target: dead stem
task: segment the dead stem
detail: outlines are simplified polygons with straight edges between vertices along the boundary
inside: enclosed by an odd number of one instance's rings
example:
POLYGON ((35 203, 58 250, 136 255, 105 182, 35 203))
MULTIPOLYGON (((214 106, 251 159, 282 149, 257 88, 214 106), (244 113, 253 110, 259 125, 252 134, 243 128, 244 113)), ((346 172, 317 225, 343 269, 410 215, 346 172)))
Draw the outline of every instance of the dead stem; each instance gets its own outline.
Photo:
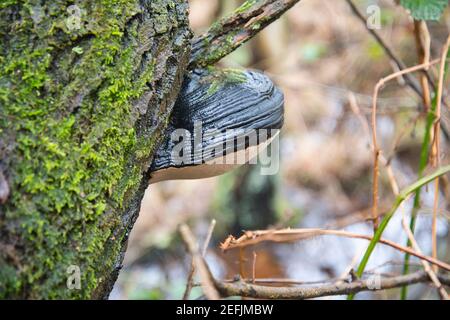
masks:
MULTIPOLYGON (((188 276, 187 281, 187 282, 184 294, 182 299, 184 300, 188 300, 193 286, 193 280, 195 272, 195 265, 193 260, 192 259, 191 266, 188 276)), ((208 246, 211 239, 214 228, 216 224, 216 220, 212 218, 203 246, 202 253, 202 257, 205 257, 208 246)))
MULTIPOLYGON (((428 63, 430 60, 430 50, 431 40, 427 25, 425 21, 414 20, 414 33, 419 60, 420 63, 428 63)), ((431 98, 429 84, 428 79, 425 74, 420 74, 420 81, 422 89, 422 99, 424 106, 425 112, 428 112, 431 108, 431 98)))
MULTIPOLYGON (((243 235, 237 239, 230 235, 221 245, 220 248, 225 251, 235 248, 239 248, 241 250, 245 247, 255 245, 265 241, 278 242, 289 242, 310 239, 314 237, 326 235, 338 236, 343 237, 361 239, 371 241, 373 237, 366 235, 358 234, 341 230, 334 230, 315 228, 311 228, 309 229, 293 229, 267 230, 245 231, 243 235)), ((420 259, 425 260, 445 270, 450 271, 450 265, 437 259, 418 253, 414 250, 408 247, 403 246, 387 239, 380 239, 379 242, 395 249, 414 256, 420 259)))
POLYGON ((257 255, 255 251, 253 251, 253 255, 252 270, 252 282, 255 283, 256 275, 256 267, 257 255))
MULTIPOLYGON (((438 278, 435 271, 431 268, 429 263, 425 260, 421 260, 421 262, 425 270, 434 284, 438 289, 439 294, 443 300, 449 300, 449 297, 438 278)), ((416 252, 421 253, 421 250, 416 241, 412 232, 407 223, 405 215, 403 213, 402 222, 402 226, 406 233, 412 245, 412 246, 416 252)))
MULTIPOLYGON (((362 126, 368 137, 371 137, 370 131, 370 127, 367 120, 361 113, 360 109, 355 96, 351 91, 348 95, 349 104, 353 112, 360 122, 362 126)), ((391 165, 389 161, 385 158, 383 154, 379 154, 379 158, 386 169, 391 187, 394 194, 397 196, 400 191, 398 184, 396 179, 391 165)), ((374 148, 371 143, 371 149, 373 152, 374 148)))
MULTIPOLYGON (((433 158, 432 165, 435 167, 439 167, 440 163, 440 131, 441 109, 441 103, 443 91, 443 84, 444 80, 446 63, 446 59, 450 45, 450 36, 449 36, 444 47, 442 51, 441 57, 441 61, 439 73, 439 78, 436 103, 436 119, 434 132, 435 132, 434 139, 433 152, 432 154, 433 158)), ((440 179, 438 177, 435 181, 435 189, 433 209, 432 228, 432 257, 437 259, 437 236, 436 232, 437 224, 437 215, 439 203, 439 183, 440 179)))
POLYGON ((208 299, 216 300, 220 298, 220 296, 216 289, 214 282, 214 279, 207 265, 202 256, 199 252, 197 242, 189 227, 185 224, 180 226, 179 230, 189 252, 192 256, 193 261, 195 269, 198 270, 200 277, 203 290, 205 294, 208 299))
POLYGON ((372 129, 372 140, 374 156, 373 175, 373 181, 372 204, 373 204, 372 211, 372 217, 374 225, 374 230, 376 230, 378 226, 379 221, 378 210, 378 189, 379 167, 379 158, 381 150, 378 144, 377 135, 377 101, 379 93, 381 89, 386 83, 403 75, 425 69, 433 65, 438 63, 442 59, 436 59, 431 62, 422 64, 404 69, 393 73, 379 80, 375 87, 373 96, 372 111, 371 121, 372 129))
MULTIPOLYGON (((216 281, 217 289, 223 296, 238 296, 265 299, 308 299, 327 296, 342 295, 364 291, 384 290, 417 283, 426 283, 430 281, 427 273, 420 271, 412 274, 383 278, 382 277, 375 288, 372 279, 364 280, 360 279, 350 282, 322 284, 321 285, 302 287, 275 287, 258 285, 245 282, 241 280, 230 283, 216 281)), ((447 285, 450 284, 450 278, 439 274, 439 280, 447 285)))

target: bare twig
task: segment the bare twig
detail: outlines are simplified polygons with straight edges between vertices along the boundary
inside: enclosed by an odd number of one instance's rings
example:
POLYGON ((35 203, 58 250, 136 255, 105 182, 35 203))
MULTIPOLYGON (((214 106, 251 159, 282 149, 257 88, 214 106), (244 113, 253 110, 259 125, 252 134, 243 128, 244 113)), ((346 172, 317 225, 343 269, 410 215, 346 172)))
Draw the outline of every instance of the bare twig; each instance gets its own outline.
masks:
MULTIPOLYGON (((418 170, 418 178, 422 177, 425 169, 431 157, 431 163, 435 162, 436 142, 432 136, 438 130, 437 126, 442 126, 444 122, 442 122, 436 117, 437 99, 432 104, 428 84, 428 79, 422 76, 421 81, 424 93, 424 102, 426 110, 426 121, 424 134, 421 148, 419 165, 418 170)), ((415 21, 415 36, 420 58, 422 62, 429 62, 430 40, 430 36, 425 22, 421 22, 415 21)), ((417 213, 421 205, 420 196, 422 190, 418 189, 415 194, 410 220, 410 229, 413 235, 415 229, 417 213)), ((438 182, 435 182, 435 195, 433 207, 433 215, 438 211, 438 200, 439 192, 438 187, 438 182)), ((443 189, 448 200, 448 178, 442 175, 443 189)), ((405 254, 404 261, 403 274, 407 274, 409 267, 409 255, 405 254)), ((408 287, 404 286, 401 291, 401 299, 406 299, 408 287)), ((406 246, 412 245, 409 238, 406 246)), ((439 104, 443 101, 439 97, 439 104)), ((439 105, 439 114, 441 109, 439 105)))
MULTIPOLYGON (((421 260, 422 263, 424 267, 425 272, 427 273, 434 284, 438 289, 438 291, 442 299, 446 300, 450 299, 447 293, 443 287, 436 274, 432 269, 427 261, 423 260, 421 260)), ((407 222, 404 215, 403 215, 402 220, 402 224, 403 228, 407 234, 412 246, 416 252, 421 253, 421 250, 416 241, 412 232, 409 227, 407 222)))
MULTIPOLYGON (((372 28, 367 28, 367 19, 361 11, 357 7, 352 0, 346 0, 352 11, 358 19, 359 19, 366 29, 373 37, 382 48, 389 57, 395 64, 398 70, 402 70, 406 68, 406 66, 398 56, 394 52, 392 48, 387 44, 376 30, 372 28)), ((409 74, 404 74, 403 79, 405 80, 405 84, 409 86, 422 100, 426 99, 426 98, 419 85, 417 81, 413 76, 409 74)), ((428 82, 434 90, 436 90, 436 86, 426 68, 422 73, 424 74, 428 82)), ((446 127, 445 128, 442 122, 441 124, 443 132, 448 139, 450 135, 446 127)), ((446 107, 448 107, 447 103, 443 99, 442 102, 446 107)))
MULTIPOLYGON (((188 275, 186 287, 185 291, 183 295, 183 300, 185 300, 189 299, 190 293, 192 289, 193 285, 193 280, 195 272, 195 265, 193 260, 192 259, 191 267, 188 275)), ((210 224, 209 227, 203 246, 202 253, 202 257, 205 257, 208 246, 215 226, 216 225, 216 221, 217 220, 213 219, 210 224)))
MULTIPOLYGON (((180 228, 181 235, 189 251, 193 256, 197 270, 199 270, 201 278, 201 284, 206 296, 210 299, 215 299, 219 298, 219 294, 222 296, 237 296, 267 299, 305 299, 325 296, 351 294, 363 291, 383 290, 418 283, 427 283, 430 281, 429 276, 426 272, 418 272, 411 274, 392 277, 381 279, 375 287, 372 279, 365 280, 359 279, 349 283, 344 282, 340 283, 321 284, 316 286, 304 287, 273 287, 250 284, 240 280, 231 283, 224 281, 220 281, 214 278, 208 266, 199 252, 197 244, 195 239, 187 225, 182 225, 180 228)), ((450 277, 442 275, 437 275, 439 282, 446 285, 450 285, 450 277)))
MULTIPOLYGON (((257 284, 267 284, 290 285, 309 285, 329 283, 331 281, 340 281, 349 280, 343 277, 339 277, 337 278, 329 279, 314 281, 302 281, 293 279, 285 278, 261 278, 251 279, 247 278, 243 279, 241 278, 240 280, 245 282, 249 282, 257 284)), ((228 283, 232 283, 236 282, 236 279, 227 279, 221 281, 228 283)))
MULTIPOLYGON (((427 26, 426 21, 422 21, 414 20, 414 32, 416 44, 417 49, 420 63, 428 63, 430 60, 430 50, 431 40, 429 32, 427 26)), ((425 107, 425 111, 428 112, 431 108, 431 98, 428 79, 425 74, 421 73, 420 76, 420 81, 423 93, 422 96, 423 103, 425 107)))
MULTIPOLYGON (((392 277, 381 279, 375 287, 372 279, 364 280, 356 280, 350 283, 341 283, 321 284, 316 286, 295 288, 291 287, 274 287, 251 284, 245 282, 241 280, 231 283, 224 281, 220 281, 214 278, 208 266, 199 252, 195 238, 187 225, 180 226, 180 232, 185 243, 189 251, 193 256, 196 268, 200 271, 201 284, 206 296, 210 299, 216 299, 222 296, 237 296, 270 299, 304 299, 334 295, 353 294, 362 291, 381 290, 408 285, 416 283, 426 283, 430 281, 429 276, 426 272, 419 272, 411 274, 392 277)), ((441 284, 450 285, 450 277, 441 275, 436 275, 441 284)))
MULTIPOLYGON (((355 16, 363 23, 367 30, 374 38, 378 42, 385 52, 389 57, 395 64, 400 71, 406 68, 406 65, 402 61, 394 52, 392 48, 388 45, 374 28, 367 28, 367 19, 361 11, 357 7, 352 0, 346 0, 355 16)), ((405 83, 414 91, 422 98, 422 93, 419 85, 414 77, 406 73, 404 76, 405 83)), ((433 83, 431 78, 427 73, 427 77, 431 83, 433 83)))
POLYGON ((373 97, 371 124, 372 124, 372 140, 374 152, 373 179, 373 201, 372 216, 374 223, 374 230, 378 227, 379 222, 378 211, 378 188, 379 166, 379 157, 381 150, 378 144, 377 135, 377 101, 379 92, 384 85, 388 82, 400 76, 404 75, 421 70, 425 69, 433 65, 438 63, 441 59, 437 59, 428 63, 422 64, 404 69, 393 73, 379 80, 375 87, 373 97))
POLYGON ((245 254, 244 253, 243 247, 242 247, 240 248, 239 249, 239 274, 241 278, 245 278, 244 269, 245 254))
POLYGON ((194 285, 193 282, 194 281, 195 267, 193 259, 192 258, 190 270, 187 279, 187 281, 185 290, 183 294, 182 300, 188 300, 192 289, 194 285))
POLYGON ((200 277, 203 290, 207 298, 212 300, 216 300, 220 298, 220 296, 215 287, 215 281, 208 266, 207 265, 199 251, 197 242, 194 236, 189 228, 186 224, 182 224, 179 229, 183 239, 187 247, 189 252, 192 256, 196 270, 198 270, 200 277))
POLYGON ((253 251, 253 255, 252 268, 252 282, 255 283, 256 275, 256 265, 257 255, 255 251, 253 251))
MULTIPOLYGON (((437 168, 440 164, 440 138, 441 106, 441 102, 443 91, 443 84, 444 80, 446 63, 446 59, 450 45, 450 37, 449 35, 442 51, 441 58, 441 62, 439 72, 439 78, 437 94, 436 107, 436 116, 435 131, 433 149, 433 158, 432 165, 437 168)), ((432 255, 435 259, 437 256, 437 237, 436 233, 437 223, 437 219, 439 192, 439 183, 440 179, 438 177, 435 181, 435 189, 433 210, 432 229, 432 255)))
MULTIPOLYGON (((366 291, 383 290, 418 283, 425 283, 429 282, 429 275, 425 272, 422 271, 410 274, 380 279, 375 287, 372 279, 364 280, 359 280, 349 283, 336 283, 307 287, 274 287, 257 285, 244 282, 240 280, 233 283, 220 282, 216 281, 217 290, 224 296, 238 296, 265 299, 306 299, 336 295, 342 295, 366 291)), ((442 284, 450 285, 450 277, 440 275, 439 280, 442 284)))
POLYGON ((358 251, 353 257, 349 265, 345 268, 343 273, 342 273, 337 281, 339 283, 347 280, 347 278, 349 275, 353 278, 354 273, 354 269, 359 260, 361 255, 362 255, 363 251, 359 249, 358 251))
MULTIPOLYGON (((341 230, 333 230, 314 228, 307 228, 303 229, 293 229, 271 230, 246 231, 240 238, 236 239, 233 236, 229 236, 221 245, 221 249, 225 251, 235 248, 241 248, 257 244, 265 241, 278 242, 289 242, 308 239, 319 236, 328 235, 360 239, 371 241, 373 237, 366 235, 358 234, 341 230)), ((410 248, 398 244, 392 241, 385 239, 380 239, 379 242, 400 251, 408 253, 420 259, 425 260, 450 272, 450 265, 434 258, 421 254, 410 248)))
POLYGON ((205 34, 195 38, 192 42, 192 53, 189 68, 194 69, 198 67, 204 67, 215 63, 247 41, 268 25, 277 19, 285 12, 301 0, 264 0, 260 1, 248 0, 231 15, 214 24, 205 34))
POLYGON ((205 257, 207 252, 208 246, 211 240, 214 229, 216 224, 216 220, 214 219, 212 219, 207 232, 204 242, 202 250, 202 256, 205 257))
MULTIPOLYGON (((362 126, 368 137, 371 137, 370 128, 366 118, 362 115, 358 104, 355 96, 353 93, 349 93, 348 97, 350 106, 353 112, 360 122, 362 126)), ((391 187, 393 192, 396 196, 399 194, 400 190, 391 165, 390 162, 386 159, 382 153, 380 153, 379 158, 386 169, 391 187)), ((371 145, 372 152, 375 146, 371 145)))

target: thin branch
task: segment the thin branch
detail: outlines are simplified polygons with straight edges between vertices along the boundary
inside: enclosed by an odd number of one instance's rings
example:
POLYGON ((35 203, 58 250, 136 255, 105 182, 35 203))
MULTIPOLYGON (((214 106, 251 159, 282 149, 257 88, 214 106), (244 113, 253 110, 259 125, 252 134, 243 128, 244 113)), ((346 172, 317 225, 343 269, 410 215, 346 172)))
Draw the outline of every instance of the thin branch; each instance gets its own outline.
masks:
POLYGON ((183 294, 182 300, 188 300, 192 289, 194 285, 194 281, 195 267, 193 259, 192 258, 190 270, 187 279, 186 286, 185 290, 183 294))
MULTIPOLYGON (((298 286, 303 285, 309 285, 329 283, 331 281, 348 281, 348 278, 341 277, 341 278, 335 277, 337 278, 331 279, 322 280, 314 281, 302 281, 293 279, 285 278, 259 278, 251 279, 247 278, 243 279, 241 277, 240 281, 248 282, 256 284, 266 284, 289 285, 294 285, 298 286)), ((228 283, 233 283, 237 281, 236 279, 225 279, 227 280, 222 280, 223 282, 228 283)))
POLYGON ((198 270, 200 277, 203 290, 207 298, 212 300, 216 300, 220 298, 220 296, 215 287, 214 283, 214 279, 209 268, 201 254, 200 254, 197 242, 189 227, 185 223, 179 227, 180 232, 189 252, 192 256, 196 270, 198 270))
MULTIPOLYGON (((381 290, 419 283, 426 283, 430 282, 429 275, 425 272, 419 272, 411 274, 379 279, 379 281, 375 281, 371 278, 364 280, 356 280, 350 283, 337 283, 323 284, 315 286, 298 288, 288 287, 276 287, 264 286, 246 283, 240 279, 233 283, 229 283, 215 279, 212 274, 206 262, 199 252, 195 238, 187 225, 180 226, 180 232, 185 243, 195 262, 196 267, 200 273, 202 286, 206 296, 210 299, 216 299, 220 297, 237 296, 267 299, 305 299, 335 295, 354 294, 361 291, 368 291, 381 290)), ((442 275, 437 275, 441 284, 450 285, 450 277, 442 275)))
POLYGON ((236 49, 245 42, 249 40, 268 25, 280 17, 285 12, 301 0, 265 0, 261 1, 249 0, 243 4, 231 15, 222 19, 216 23, 204 34, 195 38, 192 42, 192 49, 191 58, 189 66, 190 70, 200 67, 205 67, 213 64, 236 49))
MULTIPOLYGON (((366 118, 362 115, 358 104, 355 96, 351 91, 348 96, 349 103, 351 108, 353 112, 360 122, 364 130, 368 137, 371 137, 370 127, 366 118)), ((379 158, 386 169, 391 187, 394 194, 396 196, 399 194, 400 190, 391 165, 390 161, 387 160, 382 153, 379 154, 379 158)), ((371 144, 370 146, 372 150, 374 150, 374 146, 371 144)))
MULTIPOLYGON (((414 20, 414 33, 416 45, 420 63, 428 63, 430 60, 430 53, 431 39, 427 25, 426 21, 422 21, 414 20)), ((422 89, 423 94, 422 98, 424 105, 426 113, 431 109, 431 104, 432 104, 430 91, 428 78, 422 73, 420 76, 420 82, 422 89)))
MULTIPOLYGON (((450 37, 449 35, 442 51, 441 58, 441 62, 439 72, 439 79, 437 92, 436 109, 436 117, 434 141, 433 150, 433 158, 432 165, 435 167, 439 167, 440 163, 440 134, 441 112, 441 102, 443 91, 443 85, 446 68, 446 58, 449 50, 450 44, 450 37)), ((439 201, 439 177, 435 181, 435 189, 433 209, 432 228, 432 256, 436 258, 437 256, 437 235, 436 231, 437 227, 437 216, 439 201)))
POLYGON ((256 268, 257 254, 254 250, 253 252, 252 269, 252 282, 255 283, 256 275, 256 268))
MULTIPOLYGON (((353 294, 363 291, 375 291, 388 289, 419 283, 427 283, 430 281, 427 273, 421 271, 411 274, 385 278, 380 279, 379 283, 374 283, 373 279, 359 280, 349 283, 336 283, 307 287, 274 287, 257 285, 244 282, 240 280, 233 283, 229 283, 216 281, 216 287, 222 296, 238 296, 265 299, 308 299, 326 296, 353 294)), ((450 285, 450 277, 440 275, 439 279, 442 284, 450 285)))
MULTIPOLYGON (((394 52, 392 48, 388 45, 374 28, 367 28, 367 19, 361 11, 357 7, 352 0, 346 0, 352 11, 359 20, 363 23, 367 30, 380 45, 389 57, 395 64, 400 71, 406 68, 406 65, 402 61, 394 52)), ((419 85, 414 77, 408 74, 404 75, 405 83, 414 91, 422 98, 422 93, 419 85)), ((431 77, 426 73, 428 80, 433 84, 431 77)))
MULTIPOLYGON (((327 235, 351 238, 360 239, 371 241, 374 239, 371 236, 353 233, 341 230, 334 230, 314 228, 307 228, 303 229, 294 229, 268 230, 246 231, 242 236, 237 239, 230 235, 221 245, 221 249, 225 251, 235 248, 242 248, 267 241, 276 242, 289 242, 308 239, 313 237, 327 235)), ((410 248, 398 244, 392 241, 385 239, 379 239, 379 242, 395 249, 409 254, 415 256, 420 259, 427 261, 445 270, 450 271, 450 265, 437 259, 421 254, 410 248)))
MULTIPOLYGON (((352 11, 358 19, 359 19, 366 29, 373 37, 382 48, 389 57, 395 64, 398 70, 402 70, 406 68, 406 66, 398 56, 394 52, 392 48, 385 42, 381 36, 375 29, 367 27, 367 19, 361 11, 357 7, 352 0, 346 0, 352 11)), ((409 74, 405 74, 403 78, 405 82, 422 100, 426 99, 422 91, 418 82, 413 76, 409 74)), ((433 90, 436 90, 436 86, 433 80, 428 72, 426 70, 422 71, 433 90)), ((441 124, 443 132, 448 139, 450 135, 446 127, 444 127, 442 122, 441 124)), ((442 99, 443 104, 448 107, 447 103, 442 99)))
MULTIPOLYGON (((438 278, 435 272, 430 266, 430 265, 427 261, 421 260, 423 266, 425 271, 427 273, 434 284, 438 289, 439 294, 443 300, 449 300, 449 297, 438 278)), ((416 252, 421 253, 421 250, 416 241, 412 232, 409 227, 404 215, 403 214, 402 221, 402 226, 405 231, 407 234, 412 246, 416 252)))
POLYGON ((205 238, 202 250, 202 256, 205 257, 207 252, 208 247, 211 240, 214 229, 216 224, 216 220, 214 219, 212 219, 207 232, 206 238, 205 238))
MULTIPOLYGON (((429 183, 435 179, 449 172, 450 172, 450 165, 447 165, 438 169, 431 174, 427 176, 421 178, 414 183, 402 190, 396 198, 394 203, 391 209, 387 213, 384 217, 379 227, 376 231, 360 263, 357 271, 357 275, 360 276, 362 275, 373 251, 374 251, 375 247, 380 240, 382 235, 390 220, 392 218, 396 211, 403 202, 420 188, 429 183)), ((348 299, 353 299, 354 295, 352 294, 348 296, 348 299)))
MULTIPOLYGON (((199 252, 195 238, 187 225, 180 226, 180 232, 189 252, 192 254, 196 267, 200 271, 201 284, 208 299, 216 299, 222 296, 237 296, 268 299, 304 299, 335 295, 354 294, 361 291, 371 291, 388 289, 418 283, 426 283, 430 282, 429 275, 425 272, 419 272, 411 274, 379 279, 379 281, 375 281, 371 278, 364 280, 356 280, 350 283, 333 283, 301 288, 285 287, 276 287, 264 286, 246 283, 240 279, 233 283, 229 283, 215 279, 212 274, 206 262, 199 252)), ((442 275, 437 275, 441 284, 450 285, 450 277, 442 275)))
MULTIPOLYGON (((190 271, 188 275, 186 287, 185 291, 183 295, 183 300, 188 300, 193 286, 193 282, 195 271, 195 265, 193 259, 192 261, 190 271)), ((205 257, 208 246, 211 239, 214 228, 216 224, 216 220, 214 219, 210 222, 209 228, 203 246, 202 253, 202 257, 205 257)))
MULTIPOLYGON (((381 278, 381 274, 372 275, 366 280, 357 279, 350 282, 349 279, 337 278, 325 280, 313 281, 301 281, 293 279, 281 278, 265 278, 255 279, 253 284, 251 279, 245 279, 239 278, 231 280, 214 280, 214 284, 223 297, 232 296, 237 296, 262 299, 307 299, 327 296, 340 295, 365 291, 384 290, 399 287, 403 285, 410 284, 422 283, 426 284, 430 282, 428 274, 422 271, 404 276, 397 276, 397 275, 381 278), (288 285, 297 287, 275 287, 272 285, 288 285), (374 281, 374 276, 380 276, 380 282, 374 281), (271 285, 273 286, 266 286, 262 284, 271 285)), ((438 281, 444 285, 450 286, 450 275, 437 275, 438 281)), ((193 284, 197 286, 202 284, 193 284)))
POLYGON ((425 69, 433 65, 438 63, 441 59, 437 59, 430 62, 407 68, 391 74, 379 80, 375 87, 373 96, 372 113, 371 119, 372 129, 372 140, 374 156, 373 175, 373 196, 372 203, 373 201, 372 216, 375 231, 378 227, 379 222, 378 211, 378 188, 379 166, 379 157, 381 153, 381 150, 378 144, 377 137, 377 104, 378 96, 379 92, 384 85, 388 82, 400 76, 406 75, 417 71, 425 69))
POLYGON ((355 254, 354 255, 349 265, 345 268, 343 273, 339 276, 339 278, 336 282, 340 283, 341 282, 348 281, 348 276, 350 276, 352 280, 353 279, 354 273, 354 269, 357 264, 360 257, 363 253, 364 252, 360 249, 362 248, 358 248, 358 252, 355 254))

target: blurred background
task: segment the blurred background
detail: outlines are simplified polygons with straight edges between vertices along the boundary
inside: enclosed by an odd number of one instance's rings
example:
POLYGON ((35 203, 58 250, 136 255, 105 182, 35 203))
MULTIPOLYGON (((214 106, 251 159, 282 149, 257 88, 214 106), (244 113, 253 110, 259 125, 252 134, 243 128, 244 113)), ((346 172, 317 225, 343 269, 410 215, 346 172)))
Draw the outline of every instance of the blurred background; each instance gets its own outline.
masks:
MULTIPOLYGON (((367 241, 333 237, 323 237, 286 244, 262 244, 242 251, 234 250, 222 253, 217 246, 230 234, 237 237, 244 230, 290 227, 295 228, 325 228, 342 229, 371 235, 372 227, 366 220, 371 209, 373 155, 371 150, 370 115, 373 90, 378 80, 396 70, 381 48, 351 11, 346 1, 303 0, 260 34, 220 62, 221 67, 262 69, 283 90, 285 97, 285 122, 280 143, 280 172, 274 176, 261 175, 258 166, 246 166, 222 176, 203 180, 161 182, 150 187, 143 201, 140 215, 131 234, 123 268, 110 299, 177 299, 182 298, 191 261, 176 229, 180 223, 187 222, 201 242, 205 238, 211 219, 217 220, 206 258, 214 274, 220 279, 232 279, 237 273, 251 278, 254 251, 257 255, 255 271, 258 278, 289 278, 301 281, 314 281, 340 277, 358 263, 367 245, 367 241)), ((379 99, 378 134, 384 156, 389 160, 401 189, 416 180, 424 118, 420 110, 421 100, 400 81, 394 81, 384 88, 379 99)), ((370 4, 377 4, 381 9, 381 27, 378 31, 408 66, 419 64, 412 22, 405 10, 393 1, 354 1, 363 13, 370 4)), ((191 27, 197 35, 205 31, 213 22, 237 8, 243 2, 236 0, 190 0, 191 27)), ((416 233, 416 237, 424 253, 430 254, 431 240, 431 217, 433 205, 433 187, 423 190, 416 233)), ((366 269, 374 273, 389 274, 401 272, 402 254, 388 247, 378 246, 366 269)), ((446 262, 450 257, 450 238, 445 195, 441 195, 438 227, 439 257, 446 262)), ((449 31, 450 19, 447 11, 441 21, 427 24, 433 37, 431 57, 438 57, 449 31)), ((406 238, 400 224, 402 214, 410 215, 411 205, 409 200, 397 213, 383 236, 404 245, 406 238)), ((394 198, 386 171, 382 168, 380 178, 380 212, 390 208, 394 198)), ((429 286, 417 285, 410 288, 410 298, 437 298, 436 290, 429 286)), ((360 293, 357 298, 398 298, 398 289, 377 293, 360 293)), ((190 297, 194 299, 202 296, 200 288, 194 288, 190 297)), ((443 144, 443 163, 447 163, 448 148, 443 144)), ((412 270, 420 268, 416 259, 412 259, 412 270)))

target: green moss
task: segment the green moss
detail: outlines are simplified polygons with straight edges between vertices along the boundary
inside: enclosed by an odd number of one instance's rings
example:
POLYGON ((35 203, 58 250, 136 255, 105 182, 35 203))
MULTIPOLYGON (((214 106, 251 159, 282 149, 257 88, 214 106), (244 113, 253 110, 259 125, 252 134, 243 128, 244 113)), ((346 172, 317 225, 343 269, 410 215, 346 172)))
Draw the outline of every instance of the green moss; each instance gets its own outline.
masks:
POLYGON ((258 0, 247 0, 240 6, 235 10, 235 13, 243 13, 252 7, 257 1, 258 0))
MULTIPOLYGON (((214 45, 210 43, 208 38, 203 38, 204 46, 207 47, 212 47, 214 46, 214 50, 209 50, 205 52, 205 55, 199 63, 199 67, 206 67, 210 65, 214 62, 220 60, 220 59, 234 50, 236 46, 234 39, 238 34, 238 32, 232 33, 230 32, 225 41, 221 42, 220 45, 214 45)), ((220 22, 216 27, 221 28, 220 22)), ((214 24, 211 29, 215 29, 214 24)))
POLYGON ((202 82, 208 83, 209 87, 207 93, 207 94, 211 95, 218 91, 222 85, 229 83, 234 84, 246 82, 247 78, 245 74, 242 70, 231 68, 224 68, 208 67, 208 73, 202 77, 202 82))
MULTIPOLYGON (((131 155, 138 154, 137 159, 147 158, 155 146, 155 140, 138 138, 134 126, 131 103, 144 93, 153 77, 154 64, 141 66, 141 55, 135 54, 140 44, 131 37, 137 34, 137 25, 127 37, 125 29, 131 18, 139 12, 139 0, 105 0, 87 4, 80 11, 80 28, 71 29, 67 22, 70 13, 65 9, 73 2, 53 1, 41 6, 49 17, 39 22, 35 14, 42 1, 27 1, 18 5, 14 0, 0 4, 0 36, 6 39, 0 47, 0 131, 14 140, 1 142, 14 148, 8 157, 0 151, 0 158, 8 159, 7 168, 12 191, 8 204, 0 209, 5 218, 0 218, 0 242, 10 242, 15 238, 24 239, 22 260, 16 263, 0 252, 0 297, 55 298, 89 298, 101 279, 102 271, 110 269, 115 261, 113 255, 104 262, 99 255, 113 236, 110 231, 120 222, 119 218, 109 213, 127 203, 129 195, 138 188, 145 167, 131 155), (67 269, 70 265, 78 265, 81 271, 81 290, 66 289, 67 269), (19 11, 21 18, 12 24, 8 24, 9 10, 19 11)), ((158 9, 159 28, 156 32, 166 32, 169 24, 166 1, 160 0, 151 4, 153 9, 158 9)), ((121 242, 112 243, 119 251, 121 242)))

